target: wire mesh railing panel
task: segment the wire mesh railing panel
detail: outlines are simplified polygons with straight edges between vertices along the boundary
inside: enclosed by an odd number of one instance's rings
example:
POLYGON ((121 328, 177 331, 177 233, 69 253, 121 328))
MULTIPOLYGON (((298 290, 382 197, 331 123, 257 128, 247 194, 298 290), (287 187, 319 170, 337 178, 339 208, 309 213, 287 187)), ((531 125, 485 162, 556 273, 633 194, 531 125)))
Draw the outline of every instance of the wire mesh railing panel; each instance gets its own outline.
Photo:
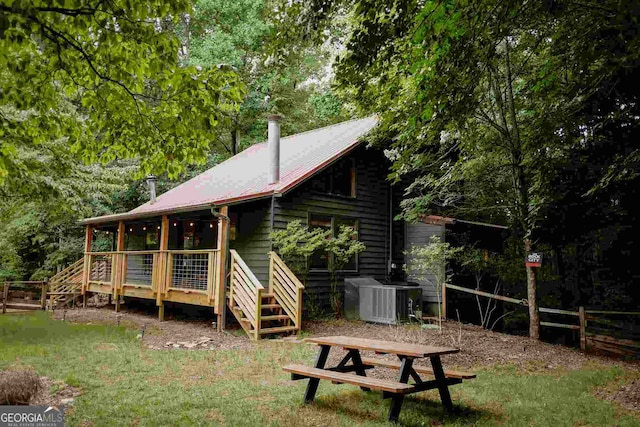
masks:
POLYGON ((112 273, 112 259, 111 255, 95 255, 91 257, 90 279, 91 281, 104 282, 110 282, 112 273))
POLYGON ((206 291, 207 289, 208 261, 209 253, 199 253, 197 254, 173 254, 172 273, 172 288, 199 290, 206 291))
POLYGON ((153 254, 149 253, 150 254, 127 254, 126 272, 125 283, 129 284, 152 286, 153 260, 153 254))

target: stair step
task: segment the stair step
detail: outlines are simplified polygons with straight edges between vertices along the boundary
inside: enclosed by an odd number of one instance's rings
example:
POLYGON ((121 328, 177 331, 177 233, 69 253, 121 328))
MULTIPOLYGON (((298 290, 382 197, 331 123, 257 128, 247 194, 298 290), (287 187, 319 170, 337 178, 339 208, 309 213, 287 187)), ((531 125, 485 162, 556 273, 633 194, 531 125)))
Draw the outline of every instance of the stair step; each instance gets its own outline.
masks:
POLYGON ((289 316, 287 315, 268 315, 266 316, 261 316, 261 320, 265 321, 266 320, 284 320, 289 319, 289 316))
POLYGON ((260 334, 274 334, 284 332, 293 331, 297 330, 297 327, 293 326, 281 326, 283 327, 264 328, 259 331, 260 334))
POLYGON ((277 303, 272 303, 274 304, 263 304, 260 306, 264 309, 272 309, 281 308, 281 305, 277 303))

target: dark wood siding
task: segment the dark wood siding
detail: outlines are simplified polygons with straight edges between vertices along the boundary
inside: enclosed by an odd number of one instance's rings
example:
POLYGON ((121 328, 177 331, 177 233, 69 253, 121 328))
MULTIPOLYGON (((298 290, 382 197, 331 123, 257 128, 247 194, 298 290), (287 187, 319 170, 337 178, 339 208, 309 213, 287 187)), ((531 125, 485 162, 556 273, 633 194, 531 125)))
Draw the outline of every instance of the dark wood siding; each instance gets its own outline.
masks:
POLYGON ((264 199, 230 207, 230 215, 237 215, 236 234, 235 240, 229 242, 231 249, 235 249, 260 281, 266 289, 268 285, 268 278, 269 264, 268 253, 271 249, 271 241, 269 235, 271 231, 271 219, 270 215, 271 199, 264 199))
MULTIPOLYGON (((386 178, 388 171, 387 162, 380 152, 362 146, 348 156, 355 159, 356 181, 356 198, 334 196, 311 191, 311 179, 284 196, 275 199, 274 210, 274 229, 284 229, 290 221, 299 220, 306 226, 310 212, 356 219, 358 220, 359 238, 366 246, 366 250, 358 256, 358 272, 345 273, 340 276, 369 276, 381 281, 385 280, 389 247, 389 184, 386 178)), ((312 271, 307 281, 307 289, 312 292, 324 307, 328 306, 329 277, 328 272, 312 271)))

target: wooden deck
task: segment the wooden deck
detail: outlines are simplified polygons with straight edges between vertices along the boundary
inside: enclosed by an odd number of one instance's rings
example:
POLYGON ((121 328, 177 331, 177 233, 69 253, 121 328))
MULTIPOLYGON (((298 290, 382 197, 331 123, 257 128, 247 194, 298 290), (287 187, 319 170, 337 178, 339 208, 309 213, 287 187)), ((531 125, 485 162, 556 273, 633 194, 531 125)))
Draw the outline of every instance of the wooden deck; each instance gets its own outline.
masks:
POLYGON ((218 224, 217 247, 223 249, 177 250, 168 249, 169 234, 168 217, 163 215, 160 228, 159 249, 153 250, 125 251, 125 223, 119 220, 114 242, 115 251, 92 252, 93 229, 89 224, 86 229, 84 257, 53 277, 49 285, 49 308, 54 309, 75 301, 78 296, 82 297, 84 307, 89 293, 110 294, 115 304, 115 311, 119 310, 121 297, 130 297, 155 300, 160 320, 164 319, 164 301, 211 307, 217 316, 218 331, 224 328, 224 316, 227 305, 242 327, 252 339, 259 339, 262 335, 288 333, 300 330, 302 311, 302 292, 304 287, 282 260, 273 252, 266 254, 270 266, 267 290, 235 250, 228 250, 226 222, 228 210, 223 207, 218 224), (227 257, 231 259, 227 276, 227 257))

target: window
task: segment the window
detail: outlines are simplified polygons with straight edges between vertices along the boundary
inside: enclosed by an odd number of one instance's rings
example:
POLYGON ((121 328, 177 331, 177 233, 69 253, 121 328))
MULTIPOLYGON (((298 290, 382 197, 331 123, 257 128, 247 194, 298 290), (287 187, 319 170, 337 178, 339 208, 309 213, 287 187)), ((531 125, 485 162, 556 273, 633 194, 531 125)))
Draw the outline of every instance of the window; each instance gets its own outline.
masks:
MULTIPOLYGON (((355 219, 344 217, 325 215, 310 213, 309 216, 309 229, 311 230, 316 229, 331 230, 331 235, 336 236, 339 232, 341 226, 346 225, 358 230, 358 221, 355 219)), ((323 251, 314 253, 310 258, 310 268, 313 270, 327 270, 331 261, 328 253, 323 251)), ((356 255, 347 263, 341 271, 358 271, 358 260, 356 255)))
POLYGON ((216 247, 217 235, 217 220, 213 218, 169 218, 169 235, 168 248, 171 250, 192 250, 211 249, 216 247))
POLYGON ((125 223, 125 249, 128 251, 155 250, 159 249, 160 223, 156 221, 152 222, 143 222, 125 223))
MULTIPOLYGON (((310 214, 309 221, 309 229, 312 230, 317 229, 321 229, 324 231, 328 230, 332 230, 332 216, 327 216, 312 214, 310 214)), ((328 269, 329 257, 329 253, 322 251, 317 251, 310 256, 310 269, 321 269, 325 270, 328 269)))
POLYGON ((311 189, 316 192, 342 196, 351 197, 356 197, 356 182, 355 163, 353 158, 349 159, 341 159, 329 168, 312 179, 311 184, 311 189))

